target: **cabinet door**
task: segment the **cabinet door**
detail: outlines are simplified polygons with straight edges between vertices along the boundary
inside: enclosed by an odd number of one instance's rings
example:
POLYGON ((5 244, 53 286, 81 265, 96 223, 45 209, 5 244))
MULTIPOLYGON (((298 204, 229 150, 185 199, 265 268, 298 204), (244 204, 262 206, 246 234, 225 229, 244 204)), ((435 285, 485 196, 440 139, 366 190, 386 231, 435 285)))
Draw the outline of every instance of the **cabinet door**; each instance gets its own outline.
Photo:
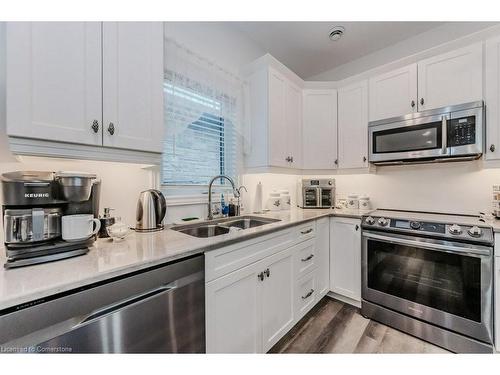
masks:
POLYGON ((307 136, 302 137, 303 147, 303 169, 332 169, 337 167, 334 160, 337 160, 337 90, 304 90, 303 95, 303 116, 302 133, 307 136))
POLYGON ((418 107, 419 111, 482 100, 482 43, 478 43, 473 45, 453 51, 424 60, 418 62, 418 90, 419 100, 418 107))
POLYGON ((103 113, 104 131, 103 142, 105 146, 154 152, 162 152, 163 119, 163 27, 161 22, 104 22, 103 27, 103 113))
POLYGON ((368 131, 367 127, 368 121, 368 86, 367 81, 363 81, 338 90, 338 148, 339 146, 338 158, 339 168, 362 168, 367 166, 367 143, 368 131))
POLYGON ((330 233, 329 226, 330 218, 323 218, 318 220, 316 224, 317 231, 315 240, 316 244, 316 263, 318 266, 316 273, 316 280, 318 295, 319 299, 328 293, 330 286, 329 274, 330 268, 330 233))
POLYGON ((369 120, 372 121, 404 115, 417 111, 417 64, 412 64, 402 68, 374 77, 369 80, 369 120))
POLYGON ((486 40, 486 57, 485 80, 486 84, 485 91, 485 98, 487 106, 486 113, 486 124, 487 128, 486 135, 486 144, 485 155, 487 159, 500 159, 500 37, 486 40))
POLYGON ((361 239, 360 220, 354 219, 335 218, 331 220, 330 235, 330 289, 334 292, 357 301, 361 301, 361 239))
POLYGON ((285 115, 285 108, 287 100, 287 83, 285 77, 270 67, 268 75, 268 117, 269 155, 269 165, 279 167, 289 167, 289 163, 286 159, 289 157, 287 139, 288 139, 285 115))
POLYGON ((494 313, 495 318, 496 336, 495 334, 496 340, 496 350, 500 353, 500 255, 495 258, 495 275, 494 277, 496 285, 495 286, 495 315, 494 313))
POLYGON ((262 322, 263 346, 264 352, 268 351, 293 325, 294 318, 293 307, 293 289, 294 285, 293 268, 293 258, 291 249, 288 249, 265 259, 265 266, 263 271, 269 270, 269 276, 266 276, 262 284, 262 322))
POLYGON ((11 136, 24 137, 94 145, 102 145, 101 46, 101 24, 97 22, 8 22, 7 27, 7 101, 7 133, 11 136))
POLYGON ((291 158, 290 167, 295 168, 301 168, 302 164, 302 93, 301 89, 290 82, 287 82, 285 116, 287 143, 287 153, 291 158))
POLYGON ((262 262, 257 262, 206 284, 205 294, 206 316, 206 345, 207 353, 262 353, 261 287, 264 282, 258 279, 258 275, 263 269, 262 262))

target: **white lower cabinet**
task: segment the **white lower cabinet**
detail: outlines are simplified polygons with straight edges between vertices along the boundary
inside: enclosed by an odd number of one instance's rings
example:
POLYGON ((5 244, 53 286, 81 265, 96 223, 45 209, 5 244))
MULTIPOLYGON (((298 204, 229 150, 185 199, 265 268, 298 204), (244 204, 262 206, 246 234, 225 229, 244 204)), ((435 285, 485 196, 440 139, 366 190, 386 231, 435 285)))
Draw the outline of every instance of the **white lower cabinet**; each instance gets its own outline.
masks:
MULTIPOLYGON (((495 336, 496 350, 500 353, 500 256, 495 257, 495 272, 494 279, 496 284, 494 290, 495 288, 495 310, 494 317, 495 315, 495 320, 494 324, 496 328, 495 336)), ((497 254, 499 255, 500 251, 497 249, 497 254)))
POLYGON ((361 223, 359 219, 341 218, 336 217, 331 219, 330 224, 330 290, 339 295, 355 301, 361 301, 361 223))
POLYGON ((264 271, 264 280, 260 282, 262 300, 261 309, 262 307, 263 348, 264 352, 268 351, 283 335, 291 329, 294 323, 293 302, 293 284, 294 278, 292 253, 291 248, 265 259, 263 273, 264 271))
POLYGON ((262 351, 262 311, 261 284, 258 274, 262 271, 262 264, 258 262, 233 272, 206 284, 205 294, 206 306, 206 353, 258 353, 262 351))
POLYGON ((320 299, 328 290, 328 247, 329 241, 328 218, 324 218, 278 232, 256 239, 212 251, 205 254, 205 274, 207 279, 205 292, 206 308, 206 353, 264 353, 273 347, 320 299), (240 265, 237 269, 227 264, 240 265))
POLYGON ((330 289, 330 218, 326 217, 316 221, 316 235, 315 239, 316 261, 317 266, 316 275, 316 288, 319 299, 326 295, 330 289))

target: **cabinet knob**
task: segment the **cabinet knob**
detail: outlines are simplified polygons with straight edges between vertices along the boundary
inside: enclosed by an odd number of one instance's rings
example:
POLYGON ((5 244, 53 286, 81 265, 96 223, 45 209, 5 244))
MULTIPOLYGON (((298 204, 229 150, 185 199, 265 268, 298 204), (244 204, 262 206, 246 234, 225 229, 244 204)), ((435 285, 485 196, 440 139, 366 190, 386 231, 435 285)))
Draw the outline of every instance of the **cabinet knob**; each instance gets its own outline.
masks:
POLYGON ((421 98, 420 100, 420 104, 423 105, 424 105, 424 98, 421 98))
POLYGON ((292 155, 290 158, 290 162, 292 162, 293 164, 294 160, 293 156, 292 155))
POLYGON ((264 272, 264 274, 267 275, 265 276, 269 278, 270 276, 270 271, 268 267, 264 272))
POLYGON ((261 281, 265 280, 264 279, 264 272, 260 272, 257 276, 257 278, 261 281))
POLYGON ((494 144, 491 144, 489 148, 490 151, 493 152, 494 152, 496 148, 494 144))
POLYGON ((414 108, 416 104, 414 100, 412 100, 411 103, 411 107, 414 108))
POLYGON ((366 162, 367 160, 366 156, 363 157, 363 162, 366 162))
POLYGON ((115 131, 115 127, 113 123, 111 123, 113 122, 109 123, 108 128, 109 129, 107 129, 110 135, 114 135, 115 131))
POLYGON ((334 162, 335 165, 338 165, 338 160, 337 158, 334 162))
POLYGON ((356 231, 360 230, 359 229, 359 225, 356 225, 355 228, 356 231))
POLYGON ((291 160, 290 156, 288 156, 284 159, 288 162, 292 161, 291 160))
POLYGON ((98 120, 94 120, 91 127, 94 132, 94 133, 98 133, 99 129, 99 124, 98 120))

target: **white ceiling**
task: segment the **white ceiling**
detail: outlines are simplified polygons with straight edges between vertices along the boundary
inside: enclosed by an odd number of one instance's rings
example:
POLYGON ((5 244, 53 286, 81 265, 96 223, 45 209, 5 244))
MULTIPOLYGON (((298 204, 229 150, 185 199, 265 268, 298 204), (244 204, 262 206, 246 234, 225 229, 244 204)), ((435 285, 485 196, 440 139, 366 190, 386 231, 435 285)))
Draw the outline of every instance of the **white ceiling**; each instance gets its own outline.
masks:
POLYGON ((251 39, 264 50, 286 65, 297 74, 305 79, 357 59, 361 57, 409 38, 444 24, 446 22, 234 22, 229 25, 235 27, 251 39), (332 42, 328 37, 330 29, 338 24, 346 28, 344 35, 338 42, 332 42))

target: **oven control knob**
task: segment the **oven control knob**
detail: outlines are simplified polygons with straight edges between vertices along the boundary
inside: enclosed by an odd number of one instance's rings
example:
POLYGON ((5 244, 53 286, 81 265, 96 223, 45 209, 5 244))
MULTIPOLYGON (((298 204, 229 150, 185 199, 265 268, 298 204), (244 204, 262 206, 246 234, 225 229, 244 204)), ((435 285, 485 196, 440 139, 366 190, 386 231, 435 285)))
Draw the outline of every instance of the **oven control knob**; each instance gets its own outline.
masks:
POLYGON ((462 233, 462 230, 460 226, 456 224, 454 224, 449 227, 449 232, 454 235, 458 235, 462 233))
POLYGON ((477 226, 472 226, 468 231, 469 235, 473 237, 480 237, 482 233, 481 229, 477 226))
POLYGON ((381 226, 386 226, 388 224, 388 220, 384 218, 379 218, 378 223, 381 226))
POLYGON ((421 225, 421 223, 416 221, 411 221, 410 223, 410 227, 415 230, 416 230, 420 229, 421 225))
POLYGON ((365 222, 370 225, 373 225, 375 223, 375 219, 372 217, 370 216, 366 218, 365 222))

